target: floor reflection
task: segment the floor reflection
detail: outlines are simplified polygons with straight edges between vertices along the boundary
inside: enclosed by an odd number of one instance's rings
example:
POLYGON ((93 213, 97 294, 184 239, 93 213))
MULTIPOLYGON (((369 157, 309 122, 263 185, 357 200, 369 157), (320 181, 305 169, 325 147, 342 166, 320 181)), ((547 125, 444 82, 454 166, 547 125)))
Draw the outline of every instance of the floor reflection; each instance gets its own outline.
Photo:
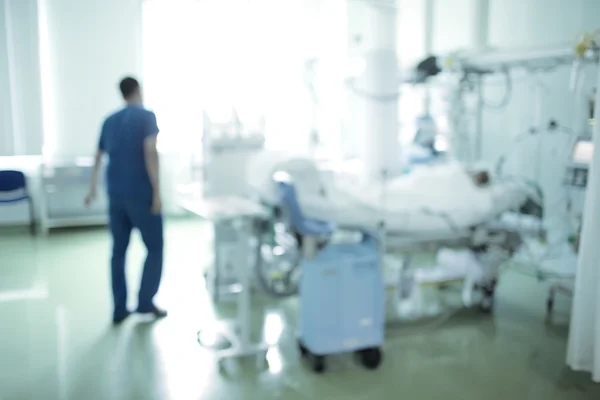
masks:
MULTIPOLYGON (((166 255, 165 272, 158 303, 170 312, 166 319, 151 324, 134 315, 117 329, 110 325, 110 299, 108 265, 110 240, 104 231, 58 233, 35 243, 29 238, 7 240, 14 252, 0 252, 0 400, 109 400, 216 399, 255 400, 285 399, 370 400, 402 397, 430 399, 496 399, 529 397, 551 400, 600 399, 600 387, 591 384, 589 375, 572 373, 564 366, 569 308, 569 302, 557 304, 557 321, 545 321, 544 304, 547 288, 535 281, 508 274, 502 278, 495 314, 486 318, 475 311, 467 311, 412 324, 404 322, 386 333, 383 365, 379 370, 370 372, 359 366, 350 355, 331 358, 331 367, 324 376, 315 375, 300 358, 296 343, 296 326, 299 309, 296 299, 274 300, 258 294, 253 297, 252 330, 255 337, 262 337, 270 346, 264 368, 258 368, 254 359, 232 361, 229 375, 220 372, 213 351, 198 344, 198 331, 207 332, 199 338, 211 347, 220 347, 210 329, 219 321, 236 316, 236 303, 213 306, 205 289, 201 268, 210 260, 211 246, 204 229, 197 221, 181 221, 168 224, 169 249, 166 255)), ((130 293, 136 293, 145 250, 137 236, 128 255, 130 293)))

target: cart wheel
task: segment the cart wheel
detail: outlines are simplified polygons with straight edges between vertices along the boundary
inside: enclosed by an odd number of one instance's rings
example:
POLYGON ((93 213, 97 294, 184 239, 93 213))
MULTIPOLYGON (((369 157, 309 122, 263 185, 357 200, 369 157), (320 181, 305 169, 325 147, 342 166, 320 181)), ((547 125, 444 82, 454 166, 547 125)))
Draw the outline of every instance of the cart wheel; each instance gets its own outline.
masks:
POLYGON ((314 372, 318 373, 322 373, 324 372, 326 367, 325 362, 325 358, 326 357, 322 356, 313 355, 311 361, 311 365, 314 372))
POLYGON ((372 370, 376 369, 380 364, 382 360, 382 354, 380 348, 369 348, 371 349, 366 349, 359 352, 361 364, 366 368, 372 370))
POLYGON ((226 372, 226 370, 225 361, 222 359, 220 359, 217 361, 219 372, 222 373, 226 372))
POLYGON ((303 345, 301 341, 298 341, 298 348, 302 357, 304 357, 308 355, 308 351, 307 348, 303 345))
POLYGON ((492 296, 484 296, 481 302, 480 308, 482 312, 483 312, 487 314, 491 313, 493 311, 494 299, 492 296))
POLYGON ((553 310, 554 304, 554 299, 553 297, 549 297, 547 300, 546 306, 546 310, 548 314, 551 314, 553 310))

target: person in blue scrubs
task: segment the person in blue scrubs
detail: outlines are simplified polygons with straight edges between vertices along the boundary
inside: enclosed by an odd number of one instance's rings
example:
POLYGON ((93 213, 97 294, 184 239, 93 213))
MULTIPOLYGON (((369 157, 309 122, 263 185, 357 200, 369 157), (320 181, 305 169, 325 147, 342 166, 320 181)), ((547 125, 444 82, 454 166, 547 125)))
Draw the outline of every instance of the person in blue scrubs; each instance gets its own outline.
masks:
POLYGON ((127 287, 125 273, 125 260, 132 230, 138 228, 148 252, 143 271, 136 313, 150 314, 157 318, 165 317, 168 313, 156 306, 153 299, 159 289, 163 263, 163 222, 161 212, 161 201, 159 191, 159 166, 156 145, 159 131, 155 115, 143 107, 141 86, 136 79, 129 77, 120 81, 120 90, 126 103, 125 107, 106 118, 103 124, 91 179, 90 190, 86 200, 88 206, 95 200, 98 175, 104 155, 108 155, 108 164, 106 172, 106 183, 109 202, 109 214, 110 230, 113 241, 111 266, 112 288, 114 303, 113 321, 115 325, 122 323, 131 313, 127 308, 127 287))

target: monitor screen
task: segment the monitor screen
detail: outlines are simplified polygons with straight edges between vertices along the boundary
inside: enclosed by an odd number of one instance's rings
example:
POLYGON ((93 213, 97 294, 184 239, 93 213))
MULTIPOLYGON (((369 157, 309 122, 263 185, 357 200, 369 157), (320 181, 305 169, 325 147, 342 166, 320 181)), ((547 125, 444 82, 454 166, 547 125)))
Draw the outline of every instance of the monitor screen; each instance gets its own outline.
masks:
POLYGON ((572 162, 578 164, 582 164, 589 165, 592 160, 594 152, 594 145, 591 140, 583 139, 578 140, 573 149, 572 156, 572 162))

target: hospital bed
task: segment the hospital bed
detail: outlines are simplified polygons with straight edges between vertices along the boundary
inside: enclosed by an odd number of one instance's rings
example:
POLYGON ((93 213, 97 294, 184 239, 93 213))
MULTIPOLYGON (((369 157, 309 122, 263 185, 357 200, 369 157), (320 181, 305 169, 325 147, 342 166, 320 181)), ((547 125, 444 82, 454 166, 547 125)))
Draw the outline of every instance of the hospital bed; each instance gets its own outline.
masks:
POLYGON ((443 239, 466 235, 471 236, 472 228, 495 219, 506 211, 519 209, 529 200, 539 204, 541 200, 539 191, 522 181, 511 179, 491 181, 488 185, 477 187, 471 177, 459 163, 436 164, 417 168, 409 174, 381 182, 364 182, 333 172, 320 171, 316 163, 308 158, 276 154, 263 153, 251 161, 248 171, 248 182, 253 195, 266 205, 277 207, 279 200, 272 176, 278 171, 284 171, 293 177, 298 192, 300 205, 307 216, 316 220, 326 220, 343 228, 359 228, 364 230, 379 231, 383 226, 388 236, 405 237, 409 242, 436 237, 443 239))
MULTIPOLYGON (((317 221, 326 221, 341 230, 353 230, 373 232, 384 238, 384 251, 391 250, 402 252, 424 249, 435 250, 443 247, 461 245, 483 249, 501 232, 510 232, 538 234, 541 229, 541 223, 538 218, 511 211, 528 211, 521 208, 529 203, 541 205, 541 195, 534 187, 516 179, 496 181, 482 187, 477 187, 467 172, 457 162, 422 167, 407 175, 382 182, 361 183, 349 174, 322 170, 311 159, 279 153, 264 153, 252 160, 248 170, 248 180, 254 197, 272 209, 275 230, 281 237, 283 232, 288 232, 287 245, 280 246, 277 240, 270 244, 280 254, 295 247, 301 247, 304 239, 297 229, 290 225, 281 209, 274 176, 283 171, 291 176, 296 187, 300 207, 307 218, 317 221), (287 230, 280 226, 287 225, 287 230)), ((284 295, 294 294, 291 276, 296 273, 293 264, 282 271, 275 272, 288 288, 277 293, 284 295)), ((272 271, 263 271, 258 274, 262 281, 272 271)), ((320 246, 327 245, 324 238, 320 246)))
MULTIPOLYGON (((391 283, 393 287, 405 286, 405 278, 411 276, 409 286, 418 288, 413 292, 418 296, 412 298, 417 304, 417 308, 421 308, 418 287, 425 286, 442 286, 454 283, 463 283, 462 297, 463 304, 468 307, 473 304, 473 292, 479 290, 482 294, 480 305, 482 310, 488 312, 492 310, 495 289, 501 265, 511 257, 523 242, 519 234, 505 226, 496 226, 489 225, 484 235, 467 243, 464 250, 441 249, 436 260, 436 265, 429 268, 412 268, 409 262, 401 267, 401 275, 391 283)), ((311 259, 317 254, 321 254, 340 240, 335 236, 336 226, 325 219, 317 220, 305 216, 301 208, 297 191, 290 175, 286 173, 278 173, 275 179, 283 190, 281 195, 283 211, 290 216, 291 228, 300 234, 302 239, 299 243, 303 260, 311 259)), ((371 235, 381 241, 385 235, 370 232, 357 227, 354 233, 371 235)), ((384 255, 385 247, 380 246, 380 257, 384 255)))

